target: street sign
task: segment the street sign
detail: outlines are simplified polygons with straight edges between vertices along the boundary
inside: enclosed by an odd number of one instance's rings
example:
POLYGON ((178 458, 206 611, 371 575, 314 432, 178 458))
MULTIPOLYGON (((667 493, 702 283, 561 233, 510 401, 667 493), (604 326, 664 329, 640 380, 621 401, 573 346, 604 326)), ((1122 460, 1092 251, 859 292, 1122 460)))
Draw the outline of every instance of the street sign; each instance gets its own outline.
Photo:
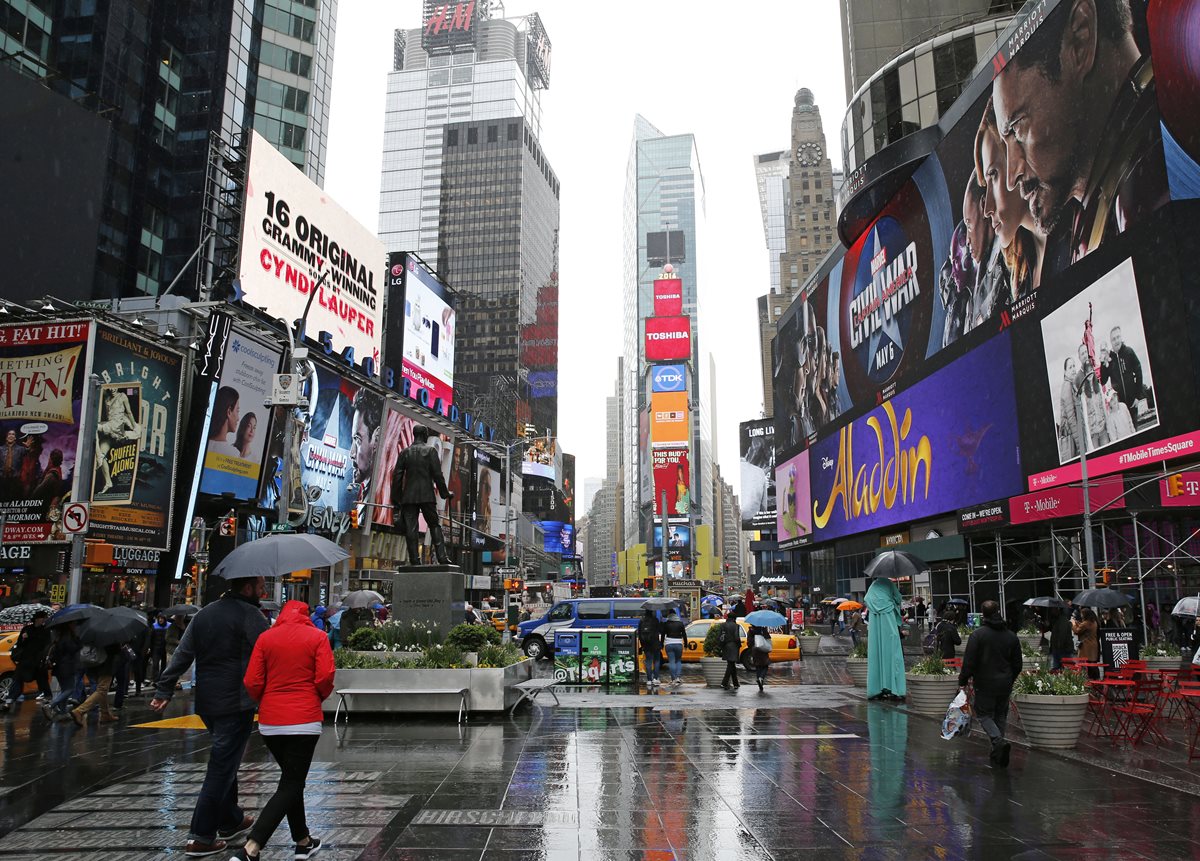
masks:
POLYGON ((75 502, 67 505, 63 511, 63 530, 69 534, 81 534, 86 532, 89 524, 89 511, 87 503, 75 502))
POLYGON ((503 578, 510 578, 520 576, 520 569, 516 567, 497 567, 494 571, 495 576, 503 578))
POLYGON ((273 376, 271 404, 275 406, 296 406, 299 402, 299 380, 296 374, 277 374, 273 376))

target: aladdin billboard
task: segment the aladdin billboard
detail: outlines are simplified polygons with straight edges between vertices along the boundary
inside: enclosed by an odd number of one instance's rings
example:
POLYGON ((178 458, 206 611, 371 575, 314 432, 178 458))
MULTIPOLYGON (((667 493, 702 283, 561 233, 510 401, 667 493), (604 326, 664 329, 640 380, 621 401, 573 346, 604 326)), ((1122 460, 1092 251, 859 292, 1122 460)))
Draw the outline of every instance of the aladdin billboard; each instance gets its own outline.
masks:
POLYGON ((1014 388, 1009 367, 1010 338, 1002 333, 946 368, 898 395, 831 435, 820 440, 808 450, 811 479, 813 533, 817 542, 961 509, 980 500, 1013 495, 1022 489, 1014 388))

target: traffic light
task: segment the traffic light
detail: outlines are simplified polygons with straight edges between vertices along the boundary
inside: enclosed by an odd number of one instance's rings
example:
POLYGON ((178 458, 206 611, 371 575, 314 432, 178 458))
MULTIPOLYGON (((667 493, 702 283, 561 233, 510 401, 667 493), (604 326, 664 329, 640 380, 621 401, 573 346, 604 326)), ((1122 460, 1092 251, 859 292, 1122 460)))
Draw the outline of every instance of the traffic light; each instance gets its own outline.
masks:
POLYGON ((237 530, 237 518, 235 514, 229 514, 221 519, 219 527, 219 534, 224 537, 232 537, 236 536, 237 530))
POLYGON ((1109 586, 1113 575, 1115 573, 1115 569, 1109 568, 1101 568, 1098 573, 1100 574, 1102 584, 1105 586, 1109 586))
POLYGON ((655 578, 648 577, 643 580, 643 587, 648 590, 653 590, 655 583, 655 578))
POLYGON ((1184 494, 1183 482, 1182 475, 1176 474, 1167 477, 1167 495, 1170 497, 1178 497, 1184 494))
POLYGON ((352 529, 359 529, 359 514, 357 506, 351 508, 349 515, 350 525, 352 529))
POLYGON ((508 592, 519 592, 523 590, 524 586, 523 580, 516 578, 506 578, 504 581, 504 589, 508 592))

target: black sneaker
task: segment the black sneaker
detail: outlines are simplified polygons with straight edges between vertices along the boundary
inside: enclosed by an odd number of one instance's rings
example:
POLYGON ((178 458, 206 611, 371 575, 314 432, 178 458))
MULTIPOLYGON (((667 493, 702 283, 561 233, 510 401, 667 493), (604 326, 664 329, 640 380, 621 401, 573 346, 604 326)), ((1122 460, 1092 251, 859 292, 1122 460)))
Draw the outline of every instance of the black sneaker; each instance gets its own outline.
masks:
POLYGON ((999 746, 997 752, 997 764, 1002 768, 1007 768, 1009 764, 1011 751, 1011 744, 1006 741, 1002 741, 999 746))
POLYGON ((320 839, 310 835, 308 845, 296 844, 294 858, 300 861, 311 858, 317 853, 322 845, 320 839))
POLYGON ((245 837, 250 831, 254 824, 254 818, 248 815, 244 815, 242 822, 237 826, 231 829, 225 830, 218 829, 218 835, 221 839, 231 843, 245 837))
POLYGON ((261 855, 251 855, 244 847, 235 851, 233 855, 231 856, 230 861, 259 861, 261 855))

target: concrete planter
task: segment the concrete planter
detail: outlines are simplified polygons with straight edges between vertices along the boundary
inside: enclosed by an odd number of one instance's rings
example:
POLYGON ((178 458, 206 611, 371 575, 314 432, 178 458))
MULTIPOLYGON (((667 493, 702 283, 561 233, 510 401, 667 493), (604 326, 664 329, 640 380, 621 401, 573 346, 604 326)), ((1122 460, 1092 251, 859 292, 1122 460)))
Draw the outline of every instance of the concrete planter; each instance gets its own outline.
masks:
POLYGON ((1018 639, 1023 646, 1027 645, 1030 648, 1036 651, 1040 651, 1041 634, 1033 634, 1017 633, 1018 639))
POLYGON ((800 645, 801 654, 805 656, 815 656, 819 654, 819 649, 821 641, 821 636, 800 636, 797 638, 800 645))
POLYGON ((703 674, 707 687, 720 687, 722 683, 726 669, 726 662, 720 658, 704 657, 700 661, 703 674))
POLYGON ((352 651, 353 654, 389 660, 416 661, 422 657, 423 653, 419 651, 352 651))
POLYGON ((926 715, 944 715, 949 705, 958 691, 957 674, 935 676, 906 673, 907 694, 906 701, 910 710, 926 715))
MULTIPOLYGON (((337 688, 372 688, 384 690, 444 689, 462 686, 469 688, 469 707, 472 712, 500 712, 513 705, 519 695, 514 689, 515 684, 532 679, 533 661, 526 659, 504 668, 420 669, 337 669, 335 677, 335 692, 323 702, 323 711, 333 713, 338 703, 337 688)), ((458 712, 459 703, 448 697, 440 696, 425 698, 415 697, 364 696, 353 697, 350 707, 353 712, 402 713, 425 712, 458 712)))
POLYGON ((1085 694, 1070 696, 1047 696, 1031 694, 1016 694, 1012 697, 1028 740, 1033 747, 1066 749, 1076 745, 1086 713, 1089 696, 1085 694))
POLYGON ((865 658, 858 658, 848 657, 846 660, 846 667, 856 687, 866 687, 868 671, 868 660, 865 658))
POLYGON ((1148 669, 1153 670, 1170 670, 1178 668, 1181 659, 1180 656, 1161 656, 1157 657, 1144 657, 1148 669))

